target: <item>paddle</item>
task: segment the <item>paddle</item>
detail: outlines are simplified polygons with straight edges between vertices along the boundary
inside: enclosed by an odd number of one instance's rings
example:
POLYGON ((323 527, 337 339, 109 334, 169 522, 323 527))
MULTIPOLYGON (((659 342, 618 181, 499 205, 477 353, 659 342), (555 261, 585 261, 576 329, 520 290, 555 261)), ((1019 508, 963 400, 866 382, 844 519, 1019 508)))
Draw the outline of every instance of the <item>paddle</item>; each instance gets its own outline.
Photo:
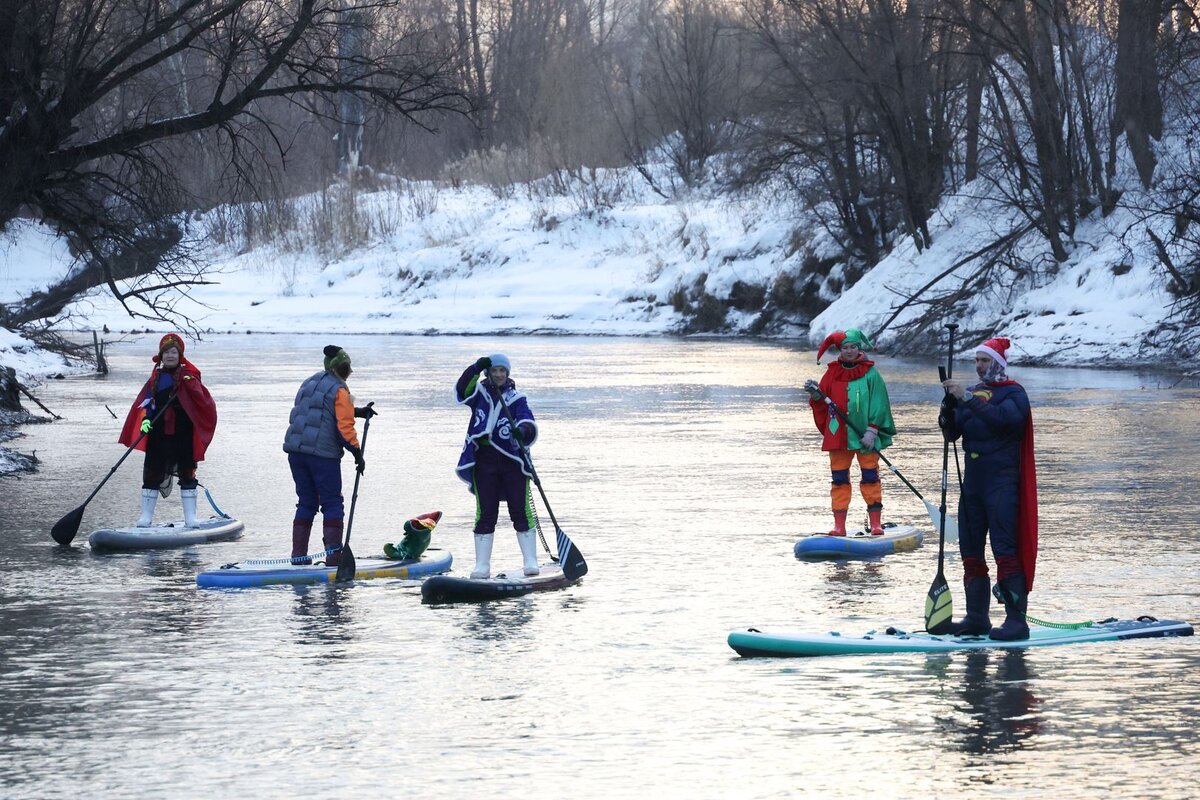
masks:
MULTIPOLYGON (((920 491, 908 480, 901 473, 882 451, 876 451, 881 459, 887 466, 924 504, 932 524, 936 528, 940 528, 939 517, 939 509, 923 497, 920 491)), ((824 402, 830 407, 831 411, 861 439, 865 433, 851 421, 843 410, 829 397, 817 389, 817 399, 824 402)), ((951 516, 945 519, 946 539, 952 543, 958 540, 958 530, 956 520, 951 516)))
MULTIPOLYGON (((356 573, 356 562, 350 546, 350 538, 358 493, 362 473, 356 470, 354 486, 350 511, 347 519, 344 542, 341 547, 335 582, 341 582, 352 580, 356 573)), ((365 447, 370 425, 370 417, 366 417, 360 451, 365 459, 365 447)), ((373 402, 367 405, 368 409, 372 406, 373 402)))
POLYGON ((556 530, 556 545, 558 553, 557 559, 561 566, 563 574, 568 580, 574 580, 586 574, 588 570, 587 563, 579 550, 560 527, 551 508, 539 478, 533 466, 529 453, 520 437, 516 421, 503 397, 502 389, 499 396, 502 407, 512 427, 515 440, 556 530))
MULTIPOLYGON (((60 519, 52 528, 51 535, 55 542, 61 545, 69 545, 77 533, 86 506, 95 496, 142 440, 149 432, 141 432, 135 440, 99 484, 81 505, 60 519)), ((175 399, 173 394, 151 420, 152 427, 175 399)))
MULTIPOLYGON (((948 477, 949 440, 943 437, 943 460, 941 480, 941 501, 940 510, 941 518, 937 572, 927 595, 925 606, 925 630, 933 634, 948 633, 952 620, 952 596, 944 575, 944 559, 946 532, 946 501, 948 477)), ((957 324, 950 323, 945 326, 949 331, 947 365, 944 372, 945 380, 952 375, 954 340, 957 324)))

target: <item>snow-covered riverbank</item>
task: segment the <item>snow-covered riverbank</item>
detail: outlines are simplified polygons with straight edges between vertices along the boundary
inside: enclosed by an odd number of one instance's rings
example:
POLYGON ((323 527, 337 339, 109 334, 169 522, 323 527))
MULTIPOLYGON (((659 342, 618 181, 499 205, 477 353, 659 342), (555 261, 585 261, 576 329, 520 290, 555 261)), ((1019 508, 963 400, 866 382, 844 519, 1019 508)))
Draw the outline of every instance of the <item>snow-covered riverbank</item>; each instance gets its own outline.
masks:
MULTIPOLYGON (((227 224, 220 229, 225 243, 204 249, 215 284, 195 287, 175 307, 202 332, 344 332, 394 334, 472 334, 517 333, 608 335, 666 335, 691 332, 798 337, 817 342, 830 330, 850 326, 880 331, 877 344, 887 351, 898 328, 921 312, 921 302, 901 308, 906 298, 941 274, 930 295, 955 290, 977 266, 971 260, 955 271, 949 267, 1022 223, 1013 212, 967 193, 945 199, 931 223, 935 244, 921 253, 906 239, 861 279, 845 290, 846 271, 828 234, 779 195, 696 193, 670 202, 649 191, 631 174, 615 174, 623 190, 613 207, 584 207, 577 197, 515 193, 503 198, 485 188, 402 184, 398 188, 357 195, 356 214, 375 222, 366 244, 334 253, 295 230, 273 245, 244 249, 245 236, 227 224)), ((999 332, 1014 340, 1016 358, 1072 365, 1133 365, 1162 340, 1171 304, 1145 235, 1137 235, 1132 213, 1120 209, 1105 219, 1095 213, 1078 227, 1070 258, 1063 264, 1038 259, 1039 239, 1031 234, 1017 248, 1023 258, 1045 267, 1007 287, 996 281, 968 294, 954 309, 964 330, 999 332)), ((0 262, 0 302, 10 302, 61 277, 71 266, 64 246, 44 229, 29 224, 12 226, 0 262)), ((81 329, 166 330, 167 324, 132 318, 103 288, 72 305, 69 323, 81 329)), ((197 223, 193 234, 214 230, 216 213, 197 223)))

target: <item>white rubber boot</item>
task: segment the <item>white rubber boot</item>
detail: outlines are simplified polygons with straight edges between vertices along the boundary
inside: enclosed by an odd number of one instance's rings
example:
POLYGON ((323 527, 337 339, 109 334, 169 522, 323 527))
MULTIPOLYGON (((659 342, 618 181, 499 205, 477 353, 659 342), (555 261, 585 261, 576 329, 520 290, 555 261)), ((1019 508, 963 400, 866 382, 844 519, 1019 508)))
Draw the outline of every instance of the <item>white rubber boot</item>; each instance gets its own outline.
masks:
POLYGON ((540 574, 540 570, 538 562, 537 544, 534 529, 516 533, 523 559, 523 571, 525 576, 534 576, 540 574))
POLYGON ((474 534, 476 563, 470 575, 472 579, 490 578, 490 564, 494 538, 494 534, 474 534))
POLYGON ((142 528, 153 526, 152 519, 159 493, 159 489, 149 489, 143 488, 141 491, 141 514, 135 525, 142 528))
POLYGON ((184 522, 185 528, 193 528, 197 527, 196 515, 197 501, 197 489, 192 488, 190 489, 181 489, 180 493, 184 517, 184 522))

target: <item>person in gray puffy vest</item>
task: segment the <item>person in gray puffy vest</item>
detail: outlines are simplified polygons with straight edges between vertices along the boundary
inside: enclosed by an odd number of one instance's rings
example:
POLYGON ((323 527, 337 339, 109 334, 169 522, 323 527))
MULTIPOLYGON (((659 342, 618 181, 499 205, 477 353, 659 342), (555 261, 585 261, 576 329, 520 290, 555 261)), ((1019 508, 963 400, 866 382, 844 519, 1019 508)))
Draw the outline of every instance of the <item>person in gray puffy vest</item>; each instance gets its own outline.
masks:
POLYGON ((292 559, 298 563, 311 563, 306 557, 315 515, 319 508, 323 516, 323 542, 325 550, 334 550, 324 559, 327 566, 338 566, 343 534, 344 508, 340 462, 343 452, 351 452, 359 475, 365 471, 365 462, 355 428, 354 418, 370 418, 377 414, 370 406, 355 407, 346 381, 352 373, 350 356, 340 347, 329 345, 324 348, 324 369, 305 380, 296 395, 282 449, 287 453, 298 499, 292 533, 292 559))

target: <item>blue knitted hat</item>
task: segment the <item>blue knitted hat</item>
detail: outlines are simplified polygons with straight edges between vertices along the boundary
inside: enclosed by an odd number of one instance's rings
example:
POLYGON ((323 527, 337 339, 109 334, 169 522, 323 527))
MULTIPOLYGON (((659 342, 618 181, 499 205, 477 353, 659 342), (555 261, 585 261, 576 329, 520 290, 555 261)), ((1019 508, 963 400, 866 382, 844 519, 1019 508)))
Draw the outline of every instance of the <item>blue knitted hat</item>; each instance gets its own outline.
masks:
POLYGON ((496 353, 489 356, 492 367, 501 367, 511 374, 511 363, 508 357, 501 353, 496 353))

